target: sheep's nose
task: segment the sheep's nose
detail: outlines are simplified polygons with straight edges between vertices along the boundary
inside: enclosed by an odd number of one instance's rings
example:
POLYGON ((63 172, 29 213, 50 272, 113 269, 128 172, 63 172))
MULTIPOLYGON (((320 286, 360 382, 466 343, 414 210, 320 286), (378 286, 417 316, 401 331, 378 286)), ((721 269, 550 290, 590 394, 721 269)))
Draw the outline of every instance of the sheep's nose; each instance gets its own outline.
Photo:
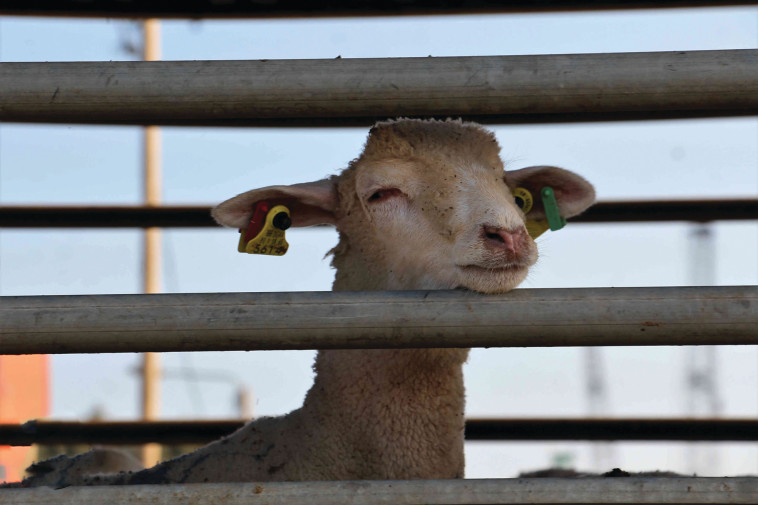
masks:
POLYGON ((488 248, 507 252, 511 254, 517 254, 522 251, 525 246, 527 234, 525 228, 521 227, 511 230, 507 230, 503 228, 484 225, 483 232, 485 243, 488 248))

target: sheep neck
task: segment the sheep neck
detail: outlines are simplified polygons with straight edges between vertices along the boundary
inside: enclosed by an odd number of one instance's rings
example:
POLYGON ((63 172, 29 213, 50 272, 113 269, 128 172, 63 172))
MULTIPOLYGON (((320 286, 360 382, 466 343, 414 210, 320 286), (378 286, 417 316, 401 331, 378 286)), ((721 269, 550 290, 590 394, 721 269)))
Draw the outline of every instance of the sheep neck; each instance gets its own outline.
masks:
POLYGON ((344 453, 361 458, 350 465, 354 472, 349 478, 375 478, 398 479, 423 478, 455 478, 463 476, 464 389, 462 370, 468 351, 460 349, 404 349, 400 350, 319 350, 315 365, 316 377, 303 405, 303 412, 310 419, 319 419, 340 431, 346 445, 351 448, 344 453))
MULTIPOLYGON (((346 455, 360 455, 361 460, 351 462, 355 472, 350 478, 378 478, 397 479, 420 478, 458 478, 463 476, 464 389, 462 367, 468 355, 469 349, 372 349, 368 350, 322 350, 318 352, 314 368, 316 375, 313 386, 306 396, 302 411, 310 419, 321 419, 337 428, 351 448, 346 455)), ((399 287, 386 285, 380 269, 349 254, 344 242, 335 249, 334 264, 337 274, 333 290, 338 291, 395 289, 399 287), (346 275, 345 272, 360 272, 360 275, 346 275)), ((400 286, 405 289, 422 289, 429 286, 400 286)))

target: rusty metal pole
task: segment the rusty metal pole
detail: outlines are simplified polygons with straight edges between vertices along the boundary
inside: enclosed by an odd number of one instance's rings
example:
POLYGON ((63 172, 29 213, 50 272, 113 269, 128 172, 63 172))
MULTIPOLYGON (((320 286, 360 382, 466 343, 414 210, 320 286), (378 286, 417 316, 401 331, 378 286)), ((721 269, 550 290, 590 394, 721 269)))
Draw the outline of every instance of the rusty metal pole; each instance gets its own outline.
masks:
MULTIPOLYGON (((161 199, 161 146, 160 129, 156 126, 147 126, 144 130, 144 198, 147 206, 159 206, 161 199)), ((160 355, 156 353, 144 353, 142 371, 142 418, 147 421, 158 419, 160 410, 160 355)), ((144 235, 144 280, 143 291, 148 294, 161 292, 161 233, 159 228, 147 228, 144 235)), ((144 49, 143 60, 148 61, 160 60, 160 27, 158 19, 146 19, 144 23, 144 49)), ((160 461, 161 447, 157 444, 146 444, 142 450, 142 462, 147 467, 154 465, 160 461)))

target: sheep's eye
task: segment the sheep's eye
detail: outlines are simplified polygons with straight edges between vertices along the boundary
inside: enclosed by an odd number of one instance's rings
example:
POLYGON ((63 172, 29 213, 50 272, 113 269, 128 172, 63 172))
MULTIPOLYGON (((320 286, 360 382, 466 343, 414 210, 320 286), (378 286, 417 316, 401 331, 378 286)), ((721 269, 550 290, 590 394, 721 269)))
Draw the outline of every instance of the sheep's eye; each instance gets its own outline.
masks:
POLYGON ((367 201, 370 203, 375 203, 383 201, 388 199, 392 197, 401 195, 402 193, 399 189, 395 188, 388 188, 382 189, 376 191, 370 195, 367 201))

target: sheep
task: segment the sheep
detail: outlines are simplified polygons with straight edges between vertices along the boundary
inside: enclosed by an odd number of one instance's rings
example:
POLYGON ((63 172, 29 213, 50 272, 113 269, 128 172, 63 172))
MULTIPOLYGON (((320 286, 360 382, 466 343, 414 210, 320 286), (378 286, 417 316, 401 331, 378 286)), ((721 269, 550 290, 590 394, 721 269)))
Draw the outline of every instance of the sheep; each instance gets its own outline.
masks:
POLYGON ((45 478, 50 478, 50 472, 69 471, 69 467, 79 478, 89 476, 122 472, 134 472, 144 469, 140 461, 129 453, 113 448, 96 447, 85 453, 69 458, 64 455, 60 455, 41 462, 33 464, 25 470, 31 476, 41 475, 45 478))
MULTIPOLYGON (((339 242, 331 252, 336 272, 333 291, 464 289, 487 294, 508 292, 520 284, 538 257, 537 246, 525 229, 525 215, 516 204, 511 189, 518 187, 528 188, 538 201, 529 218, 544 218, 538 190, 546 185, 552 187, 563 218, 578 214, 594 203, 594 188, 579 175, 554 167, 542 166, 505 171, 494 134, 478 125, 460 121, 401 119, 378 123, 371 129, 362 154, 338 175, 310 183, 254 189, 223 202, 211 212, 219 224, 235 228, 246 228, 256 202, 264 200, 288 206, 293 227, 330 224, 339 230, 339 242)), ((464 477, 464 390, 462 370, 469 349, 320 350, 315 358, 315 378, 301 408, 283 416, 256 419, 230 435, 196 451, 145 470, 106 476, 90 476, 77 473, 75 464, 27 479, 26 485, 116 484, 377 479, 444 479, 464 477)))

